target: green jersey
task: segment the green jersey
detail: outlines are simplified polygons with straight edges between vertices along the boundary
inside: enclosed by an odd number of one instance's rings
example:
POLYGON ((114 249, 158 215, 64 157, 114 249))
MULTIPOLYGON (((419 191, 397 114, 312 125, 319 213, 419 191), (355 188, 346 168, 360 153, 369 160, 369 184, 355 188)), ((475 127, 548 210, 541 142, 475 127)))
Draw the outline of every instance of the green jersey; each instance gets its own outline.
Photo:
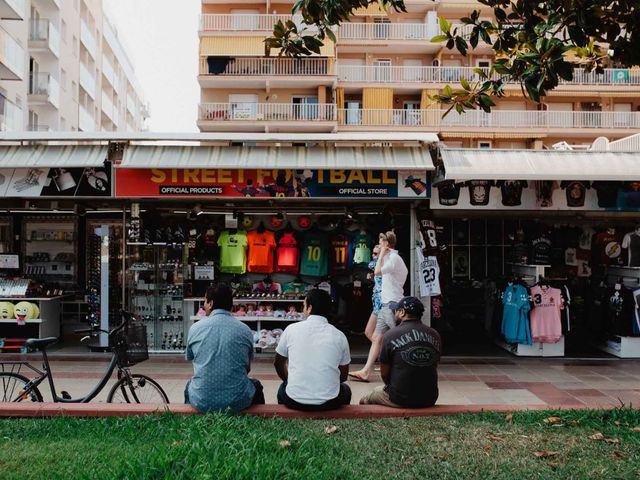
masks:
POLYGON ((246 265, 247 235, 245 231, 239 230, 233 235, 228 231, 223 231, 218 238, 218 245, 220 248, 220 272, 229 273, 241 274, 246 272, 246 265))
POLYGON ((306 275, 317 277, 322 277, 328 275, 328 262, 329 244, 327 236, 321 233, 307 233, 304 238, 302 252, 301 268, 300 273, 306 275))
POLYGON ((354 237, 353 246, 354 250, 353 259, 353 266, 368 266, 369 262, 371 261, 373 240, 369 234, 365 232, 360 232, 354 237))

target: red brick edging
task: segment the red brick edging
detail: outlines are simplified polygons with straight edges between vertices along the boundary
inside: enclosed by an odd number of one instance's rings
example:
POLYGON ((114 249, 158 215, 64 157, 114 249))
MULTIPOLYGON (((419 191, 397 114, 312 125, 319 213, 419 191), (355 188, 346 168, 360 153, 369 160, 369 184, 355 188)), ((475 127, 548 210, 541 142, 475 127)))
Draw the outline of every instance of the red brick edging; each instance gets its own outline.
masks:
MULTIPOLYGON (((264 417, 299 418, 369 419, 391 417, 420 417, 489 412, 506 413, 530 410, 612 409, 611 404, 597 407, 580 405, 572 406, 522 405, 437 405, 431 408, 421 409, 397 409, 388 407, 371 405, 349 405, 336 410, 325 412, 299 412, 280 405, 258 405, 245 410, 242 414, 264 417)), ((191 405, 177 404, 162 405, 154 404, 118 404, 96 403, 75 404, 49 403, 0 403, 0 418, 36 417, 40 418, 61 416, 76 417, 106 417, 137 416, 169 412, 179 415, 188 415, 199 414, 191 405)))

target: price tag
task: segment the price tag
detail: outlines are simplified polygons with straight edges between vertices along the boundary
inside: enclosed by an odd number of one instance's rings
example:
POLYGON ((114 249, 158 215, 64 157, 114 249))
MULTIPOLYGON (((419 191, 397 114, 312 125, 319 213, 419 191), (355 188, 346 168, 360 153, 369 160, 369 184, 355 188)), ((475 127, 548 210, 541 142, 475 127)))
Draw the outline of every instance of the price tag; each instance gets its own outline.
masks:
POLYGON ((205 265, 201 266, 194 266, 194 280, 214 280, 214 266, 205 265))
POLYGON ((0 254, 0 269, 19 269, 19 256, 14 254, 0 254))

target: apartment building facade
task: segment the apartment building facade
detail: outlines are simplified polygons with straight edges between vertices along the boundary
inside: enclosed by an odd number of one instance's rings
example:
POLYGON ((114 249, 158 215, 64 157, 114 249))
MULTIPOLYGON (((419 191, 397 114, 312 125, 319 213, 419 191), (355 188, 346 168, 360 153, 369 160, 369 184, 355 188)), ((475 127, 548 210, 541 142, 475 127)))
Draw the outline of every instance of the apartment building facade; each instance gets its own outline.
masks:
POLYGON ((493 58, 491 48, 480 45, 465 56, 429 40, 439 33, 438 17, 442 16, 455 24, 476 5, 467 1, 406 0, 408 13, 384 12, 374 6, 358 11, 351 21, 336 28, 337 44, 326 45, 320 55, 301 59, 279 58, 276 51, 266 55, 263 39, 269 36, 275 21, 290 19, 292 2, 273 1, 230 3, 219 0, 203 0, 200 27, 200 58, 199 83, 202 91, 197 123, 201 131, 337 132, 378 131, 424 131, 438 133, 442 140, 455 147, 541 148, 562 141, 577 144, 589 144, 596 137, 621 138, 640 126, 638 91, 640 87, 640 69, 607 68, 602 75, 586 74, 577 68, 573 81, 563 83, 537 104, 525 98, 518 84, 506 85, 506 97, 500 100, 492 113, 473 111, 460 115, 454 112, 443 118, 445 107, 434 103, 428 98, 448 84, 457 85, 462 77, 478 81, 474 68, 489 68, 493 58))
POLYGON ((149 112, 131 62, 114 28, 104 11, 102 0, 0 0, 0 99, 3 106, 0 110, 0 130, 13 131, 144 131, 149 112))

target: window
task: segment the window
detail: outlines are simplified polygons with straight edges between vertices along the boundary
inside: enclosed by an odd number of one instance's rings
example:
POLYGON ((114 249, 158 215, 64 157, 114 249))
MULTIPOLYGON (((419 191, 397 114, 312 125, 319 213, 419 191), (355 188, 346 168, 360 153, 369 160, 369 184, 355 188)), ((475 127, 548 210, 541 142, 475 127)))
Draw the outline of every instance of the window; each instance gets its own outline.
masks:
POLYGON ((71 86, 72 92, 72 96, 73 100, 77 101, 78 99, 78 86, 76 82, 74 81, 72 81, 71 86))
POLYGON ((492 148, 492 142, 490 141, 478 141, 478 148, 481 148, 488 149, 492 148))
POLYGON ((67 79, 67 75, 65 70, 63 69, 61 69, 61 78, 60 76, 61 82, 61 87, 63 91, 66 91, 67 79))
POLYGON ((65 131, 67 130, 66 119, 63 117, 61 117, 60 120, 60 129, 61 131, 65 131))
POLYGON ((78 42, 78 38, 74 35, 73 34, 72 45, 73 55, 76 57, 78 57, 78 49, 79 51, 78 42))
POLYGON ((67 42, 67 23, 63 20, 61 20, 61 38, 64 44, 65 43, 67 42))

